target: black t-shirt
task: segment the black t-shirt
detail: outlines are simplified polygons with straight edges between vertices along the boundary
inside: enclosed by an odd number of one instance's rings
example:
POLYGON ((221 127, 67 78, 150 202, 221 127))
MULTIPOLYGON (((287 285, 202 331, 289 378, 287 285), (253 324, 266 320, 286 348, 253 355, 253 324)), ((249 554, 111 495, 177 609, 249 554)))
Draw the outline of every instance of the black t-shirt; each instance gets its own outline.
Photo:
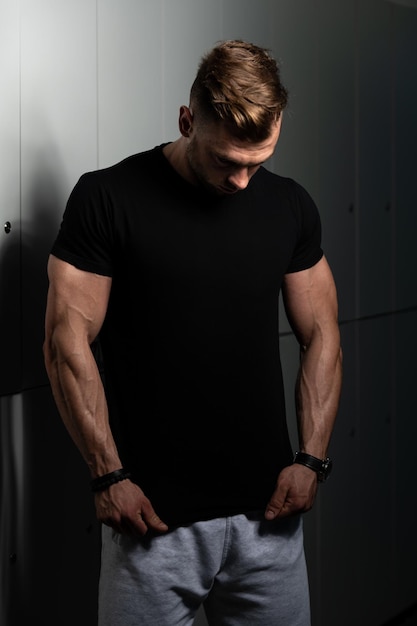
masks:
POLYGON ((123 463, 152 502, 161 519, 172 525, 264 508, 272 492, 279 471, 293 459, 288 435, 279 349, 278 320, 278 296, 284 274, 312 267, 322 257, 320 220, 316 206, 306 191, 295 181, 275 175, 262 168, 254 175, 247 189, 231 196, 217 198, 183 180, 172 168, 159 147, 130 157, 115 166, 83 175, 72 191, 52 254, 80 269, 113 277, 108 311, 100 336, 104 365, 104 379, 112 427, 123 463))

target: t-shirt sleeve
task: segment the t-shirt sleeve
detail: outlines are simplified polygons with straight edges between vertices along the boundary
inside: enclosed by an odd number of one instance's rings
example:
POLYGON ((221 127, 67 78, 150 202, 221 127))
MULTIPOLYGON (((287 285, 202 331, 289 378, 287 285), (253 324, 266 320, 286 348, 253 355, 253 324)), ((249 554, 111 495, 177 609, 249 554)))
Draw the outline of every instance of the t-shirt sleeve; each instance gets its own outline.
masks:
POLYGON ((83 174, 76 184, 69 197, 57 237, 50 252, 55 256, 82 270, 107 276, 112 276, 113 272, 113 251, 112 206, 105 188, 100 182, 99 175, 94 172, 83 174))
POLYGON ((291 273, 301 271, 309 268, 316 264, 323 256, 323 251, 321 245, 321 222, 319 212, 315 203, 307 191, 298 183, 294 183, 295 187, 294 211, 298 227, 299 235, 292 259, 287 269, 287 273, 291 273))

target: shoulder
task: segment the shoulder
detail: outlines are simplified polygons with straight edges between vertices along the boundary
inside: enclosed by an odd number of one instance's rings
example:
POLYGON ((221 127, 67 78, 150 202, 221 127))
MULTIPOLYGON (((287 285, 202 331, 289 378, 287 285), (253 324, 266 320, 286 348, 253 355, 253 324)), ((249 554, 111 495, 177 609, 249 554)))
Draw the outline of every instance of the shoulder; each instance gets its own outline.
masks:
POLYGON ((137 178, 146 178, 150 172, 157 170, 163 160, 162 151, 162 147, 158 146, 150 150, 134 154, 127 157, 118 162, 107 167, 86 172, 80 177, 79 184, 93 187, 98 185, 113 184, 119 184, 121 180, 131 179, 132 177, 137 178))
POLYGON ((291 261, 287 267, 287 273, 300 271, 312 266, 319 261, 323 253, 321 247, 321 221, 318 209, 313 199, 306 189, 294 179, 277 175, 261 167, 258 173, 256 184, 256 193, 261 194, 259 197, 270 213, 276 216, 281 226, 293 243, 293 252, 291 261))
POLYGON ((270 192, 275 192, 278 194, 284 199, 286 198, 290 200, 302 202, 313 202, 311 195, 302 184, 292 178, 282 176, 272 172, 264 167, 261 167, 254 178, 257 188, 266 188, 270 192))
POLYGON ((69 196, 66 210, 90 210, 104 212, 112 212, 115 206, 122 206, 125 200, 130 200, 137 196, 139 189, 143 194, 143 190, 154 188, 159 177, 160 167, 159 162, 163 162, 162 152, 158 147, 154 149, 129 156, 117 163, 107 167, 88 171, 83 173, 75 184, 69 196))
POLYGON ((303 228, 306 222, 314 221, 312 222, 320 221, 319 212, 316 204, 311 195, 304 186, 292 178, 281 176, 261 167, 254 178, 254 192, 262 197, 262 201, 275 210, 278 209, 282 213, 286 212, 288 216, 295 220, 299 228, 303 228))

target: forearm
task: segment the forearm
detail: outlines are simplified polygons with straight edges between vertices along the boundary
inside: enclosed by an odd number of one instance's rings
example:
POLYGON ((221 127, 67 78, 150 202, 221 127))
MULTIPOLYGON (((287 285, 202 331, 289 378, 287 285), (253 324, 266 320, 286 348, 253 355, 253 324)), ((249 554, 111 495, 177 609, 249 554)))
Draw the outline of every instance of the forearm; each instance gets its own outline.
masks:
POLYGON ((300 446, 300 450, 319 458, 325 458, 329 444, 339 404, 342 376, 342 357, 338 327, 335 325, 333 329, 324 333, 317 333, 309 345, 301 350, 300 367, 296 385, 296 406, 300 446))
POLYGON ((45 349, 45 363, 55 401, 62 419, 69 433, 87 464, 93 477, 107 473, 122 466, 116 448, 109 424, 107 403, 101 378, 93 355, 88 345, 76 350, 68 351, 51 341, 45 349))

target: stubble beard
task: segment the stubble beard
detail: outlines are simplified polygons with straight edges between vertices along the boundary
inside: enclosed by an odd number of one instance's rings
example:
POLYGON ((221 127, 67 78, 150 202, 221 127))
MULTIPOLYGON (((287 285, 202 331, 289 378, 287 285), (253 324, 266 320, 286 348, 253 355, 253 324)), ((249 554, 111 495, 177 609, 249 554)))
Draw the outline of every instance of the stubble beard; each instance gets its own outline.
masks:
POLYGON ((188 166, 196 185, 200 188, 217 197, 225 195, 222 191, 212 184, 211 184, 207 178, 206 172, 199 162, 195 155, 195 150, 193 142, 189 142, 186 149, 186 155, 188 166))

